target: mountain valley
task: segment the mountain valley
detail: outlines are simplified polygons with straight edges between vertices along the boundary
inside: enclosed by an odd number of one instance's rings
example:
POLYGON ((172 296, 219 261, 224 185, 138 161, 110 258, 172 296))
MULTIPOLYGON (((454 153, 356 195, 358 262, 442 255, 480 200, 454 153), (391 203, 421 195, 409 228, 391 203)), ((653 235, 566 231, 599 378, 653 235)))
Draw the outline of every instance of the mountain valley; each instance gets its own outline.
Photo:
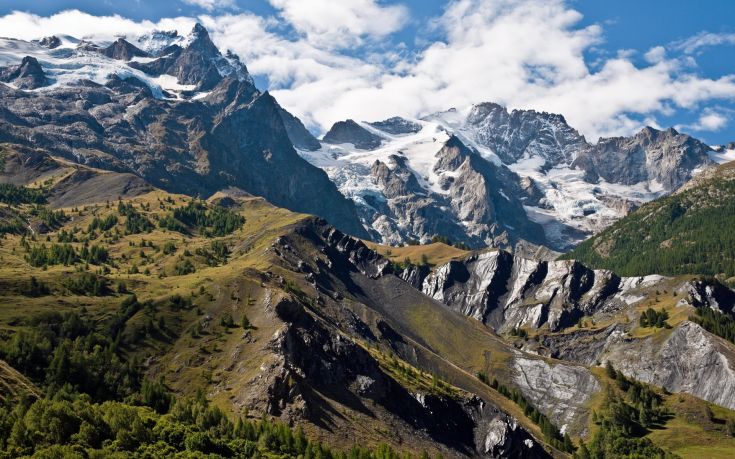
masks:
POLYGON ((296 457, 307 458, 492 457, 513 458, 732 457, 735 451, 735 299, 731 225, 734 146, 712 147, 678 130, 645 128, 634 135, 588 141, 559 115, 485 103, 411 119, 396 116, 382 121, 339 121, 319 139, 269 93, 258 90, 245 65, 232 52, 219 50, 199 23, 188 36, 163 31, 98 43, 57 35, 33 41, 0 38, 0 457, 296 457))

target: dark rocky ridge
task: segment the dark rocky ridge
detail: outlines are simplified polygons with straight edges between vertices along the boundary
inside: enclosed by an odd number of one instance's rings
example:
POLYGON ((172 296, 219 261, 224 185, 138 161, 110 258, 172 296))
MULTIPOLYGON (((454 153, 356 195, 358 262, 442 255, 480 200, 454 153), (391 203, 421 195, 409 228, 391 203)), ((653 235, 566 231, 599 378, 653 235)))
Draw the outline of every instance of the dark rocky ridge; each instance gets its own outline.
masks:
POLYGON ((121 37, 112 44, 102 50, 102 54, 110 58, 118 60, 129 61, 135 57, 149 57, 148 53, 145 52, 136 47, 121 37))
POLYGON ((279 112, 288 136, 294 147, 303 150, 313 151, 318 150, 321 146, 320 142, 313 136, 298 118, 279 106, 279 112))
POLYGON ((395 135, 417 133, 422 129, 421 125, 410 121, 400 117, 394 117, 381 121, 368 123, 373 127, 387 133, 395 135))
POLYGON ((336 122, 324 136, 323 141, 327 143, 337 144, 352 143, 356 148, 364 150, 371 150, 379 147, 383 140, 378 136, 370 132, 356 123, 354 120, 348 119, 349 120, 336 122))
POLYGON ((21 89, 35 89, 48 85, 48 80, 41 66, 36 58, 29 56, 25 56, 19 65, 0 68, 0 82, 11 83, 21 89))
POLYGON ((61 45, 61 41, 58 37, 54 36, 48 36, 38 41, 38 44, 49 49, 54 49, 61 45))

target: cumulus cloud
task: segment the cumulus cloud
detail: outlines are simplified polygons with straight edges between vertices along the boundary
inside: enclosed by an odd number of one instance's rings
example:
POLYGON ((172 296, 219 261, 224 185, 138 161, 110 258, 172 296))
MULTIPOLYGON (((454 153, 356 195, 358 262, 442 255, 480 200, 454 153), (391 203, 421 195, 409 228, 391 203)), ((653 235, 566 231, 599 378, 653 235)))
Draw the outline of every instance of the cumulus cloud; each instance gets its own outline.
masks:
MULTIPOLYGON (((283 106, 301 118, 309 126, 323 131, 336 121, 348 118, 375 120, 395 115, 420 116, 452 107, 462 108, 483 101, 494 101, 515 108, 529 108, 564 114, 570 123, 593 141, 602 136, 630 134, 644 125, 657 125, 658 116, 670 116, 678 110, 698 110, 722 100, 735 100, 735 75, 711 79, 694 73, 690 61, 695 58, 681 53, 693 47, 655 47, 644 53, 645 64, 638 64, 630 51, 596 56, 593 64, 587 58, 604 39, 604 31, 600 25, 580 26, 582 16, 564 0, 453 0, 441 15, 425 25, 437 40, 424 43, 411 54, 373 42, 378 37, 385 41, 408 20, 405 8, 369 0, 345 0, 339 3, 322 0, 269 0, 279 10, 275 17, 263 17, 248 13, 208 14, 195 18, 175 18, 137 22, 117 16, 95 17, 74 10, 43 18, 19 12, 0 18, 1 33, 28 39, 55 33, 83 34, 87 36, 136 35, 156 29, 188 31, 197 19, 209 29, 216 44, 239 54, 252 74, 266 78, 269 88, 283 106), (343 44, 361 45, 361 52, 342 48, 343 44), (288 26, 297 33, 283 34, 288 26)), ((714 113, 702 111, 699 127, 723 125, 714 113)))
POLYGON ((382 6, 373 0, 341 0, 336 2, 332 0, 269 0, 272 6, 279 10, 280 16, 291 25, 310 42, 323 47, 334 48, 344 48, 360 44, 363 38, 372 38, 386 36, 400 29, 408 19, 408 11, 406 7, 401 5, 382 6))
MULTIPOLYGON (((329 71, 303 74, 274 92, 288 108, 325 129, 333 122, 347 117, 374 119, 392 115, 420 115, 452 107, 462 107, 482 101, 495 101, 513 108, 531 108, 564 114, 570 123, 593 140, 600 136, 627 134, 655 121, 656 114, 669 114, 674 108, 690 108, 715 98, 735 98, 735 81, 731 75, 713 80, 685 73, 685 61, 666 57, 663 49, 653 49, 646 54, 650 64, 643 67, 636 66, 628 52, 600 62, 593 72, 584 55, 603 40, 603 30, 597 25, 579 27, 582 16, 561 0, 458 0, 451 3, 442 16, 434 20, 433 26, 442 33, 442 40, 427 45, 410 64, 400 72, 392 71, 386 66, 348 61, 335 65, 328 64, 329 71)), ((318 56, 314 63, 324 63, 318 56)), ((313 70, 325 70, 318 65, 313 70)))
POLYGON ((705 131, 714 132, 723 129, 729 123, 729 118, 724 111, 721 112, 711 108, 707 108, 701 113, 697 122, 692 125, 686 127, 698 131, 705 131))
POLYGON ((79 38, 98 40, 109 40, 121 36, 135 36, 144 34, 154 29, 169 30, 180 30, 191 29, 195 21, 191 18, 166 18, 157 22, 149 21, 134 21, 118 15, 102 16, 96 16, 76 10, 67 10, 45 17, 18 11, 0 17, 0 35, 8 37, 30 40, 52 35, 69 35, 79 38))

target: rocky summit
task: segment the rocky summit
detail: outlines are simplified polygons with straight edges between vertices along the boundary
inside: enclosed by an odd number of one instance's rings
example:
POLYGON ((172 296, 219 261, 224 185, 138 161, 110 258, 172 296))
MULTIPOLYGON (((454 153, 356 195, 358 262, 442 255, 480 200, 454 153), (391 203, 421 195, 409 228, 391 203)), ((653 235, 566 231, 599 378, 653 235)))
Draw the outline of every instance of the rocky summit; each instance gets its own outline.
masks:
POLYGON ((0 457, 238 457, 359 459, 436 458, 671 458, 732 457, 735 453, 735 259, 735 176, 733 144, 713 147, 676 130, 643 129, 635 135, 588 141, 560 115, 483 103, 417 118, 393 117, 379 121, 338 121, 320 138, 267 91, 261 91, 238 56, 219 47, 199 23, 188 33, 154 31, 102 41, 59 35, 28 41, 0 37, 0 457))

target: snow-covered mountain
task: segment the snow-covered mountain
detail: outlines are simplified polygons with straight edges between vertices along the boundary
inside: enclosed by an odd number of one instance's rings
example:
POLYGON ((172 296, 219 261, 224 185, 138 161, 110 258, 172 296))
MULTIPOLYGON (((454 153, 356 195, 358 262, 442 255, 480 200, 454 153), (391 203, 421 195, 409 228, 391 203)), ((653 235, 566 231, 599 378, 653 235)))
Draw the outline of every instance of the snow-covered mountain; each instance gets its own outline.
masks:
POLYGON ((508 110, 497 104, 483 103, 461 110, 452 109, 419 119, 394 118, 372 123, 349 120, 338 123, 325 135, 319 148, 297 149, 303 158, 326 171, 342 193, 357 203, 363 223, 376 238, 385 242, 398 243, 414 240, 426 241, 437 235, 474 245, 510 246, 522 239, 564 250, 608 226, 643 203, 675 190, 701 170, 731 157, 725 147, 716 150, 689 136, 670 129, 663 132, 649 127, 631 137, 600 139, 594 145, 567 124, 563 116, 530 110, 508 110), (447 168, 446 152, 456 147, 463 153, 447 168))
POLYGON ((141 37, 120 38, 108 43, 84 41, 68 36, 54 36, 32 41, 0 39, 0 150, 8 145, 23 149, 40 149, 56 157, 101 169, 135 174, 157 187, 174 192, 207 197, 223 189, 234 188, 263 197, 278 206, 323 217, 352 235, 368 236, 358 218, 355 206, 340 193, 324 172, 301 158, 291 144, 307 146, 290 139, 309 134, 300 122, 283 109, 269 93, 259 91, 243 64, 232 54, 220 51, 211 40, 205 28, 197 24, 189 34, 182 36, 175 32, 157 32, 141 37))
POLYGON ((729 147, 714 149, 691 137, 671 130, 644 129, 634 136, 604 139, 592 144, 565 122, 564 116, 527 110, 512 110, 490 103, 438 113, 419 119, 392 118, 371 123, 348 120, 336 123, 321 142, 269 95, 257 90, 244 64, 233 54, 218 50, 203 27, 198 24, 187 36, 167 31, 95 43, 68 36, 51 36, 31 42, 0 37, 0 136, 4 141, 33 143, 73 160, 105 168, 128 170, 172 191, 208 194, 223 186, 236 186, 292 209, 321 215, 354 234, 372 237, 383 242, 400 243, 442 236, 474 246, 512 246, 521 239, 562 251, 606 227, 642 203, 678 188, 699 171, 731 157, 729 147), (253 153, 263 160, 259 170, 244 158, 253 153), (300 158, 324 170, 339 191, 350 200, 343 199, 324 174, 300 158), (284 187, 275 182, 286 177, 292 186, 284 187))
POLYGON ((253 84, 245 66, 231 53, 222 54, 211 41, 207 31, 198 23, 189 34, 183 36, 174 31, 166 32, 156 32, 127 40, 122 37, 113 42, 89 42, 70 36, 52 36, 33 41, 27 41, 9 38, 0 38, 0 80, 13 88, 51 90, 70 86, 82 81, 90 81, 103 85, 108 82, 110 75, 116 75, 122 80, 133 77, 149 86, 154 96, 161 99, 204 98, 222 78, 233 77, 253 84), (34 66, 33 73, 44 77, 43 82, 30 85, 18 81, 12 70, 29 63, 34 66))

